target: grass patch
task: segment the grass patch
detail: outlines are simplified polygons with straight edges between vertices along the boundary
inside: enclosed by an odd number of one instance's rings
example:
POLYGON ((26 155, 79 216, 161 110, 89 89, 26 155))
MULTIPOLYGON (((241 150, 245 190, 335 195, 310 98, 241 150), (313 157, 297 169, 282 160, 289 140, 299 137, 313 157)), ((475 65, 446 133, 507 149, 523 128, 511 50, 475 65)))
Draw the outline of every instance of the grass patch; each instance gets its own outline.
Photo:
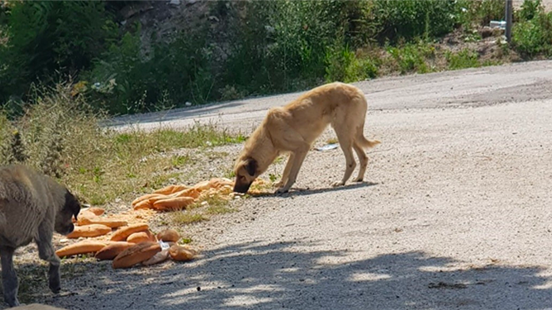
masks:
POLYGON ((231 208, 225 205, 218 205, 213 206, 210 206, 206 208, 205 213, 209 215, 214 215, 232 213, 237 211, 237 210, 233 208, 231 208))
POLYGON ((199 213, 192 213, 192 212, 188 210, 184 210, 182 211, 172 212, 170 215, 171 219, 173 223, 178 224, 185 225, 200 222, 209 220, 210 219, 203 214, 199 213))

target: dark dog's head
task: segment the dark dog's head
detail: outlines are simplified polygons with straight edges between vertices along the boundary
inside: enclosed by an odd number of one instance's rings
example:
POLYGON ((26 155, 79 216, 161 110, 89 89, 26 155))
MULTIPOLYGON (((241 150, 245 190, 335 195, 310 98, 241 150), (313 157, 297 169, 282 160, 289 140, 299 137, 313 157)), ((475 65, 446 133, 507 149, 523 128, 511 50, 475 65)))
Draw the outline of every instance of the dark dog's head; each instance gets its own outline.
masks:
POLYGON ((63 206, 56 215, 55 226, 55 231, 61 234, 66 235, 70 233, 74 230, 74 225, 72 221, 73 215, 76 221, 81 208, 81 204, 75 196, 68 191, 66 191, 65 196, 65 201, 63 206))
POLYGON ((242 160, 238 160, 236 164, 234 172, 235 172, 236 178, 233 190, 234 192, 243 193, 247 193, 251 185, 258 175, 258 164, 256 160, 250 157, 242 160))

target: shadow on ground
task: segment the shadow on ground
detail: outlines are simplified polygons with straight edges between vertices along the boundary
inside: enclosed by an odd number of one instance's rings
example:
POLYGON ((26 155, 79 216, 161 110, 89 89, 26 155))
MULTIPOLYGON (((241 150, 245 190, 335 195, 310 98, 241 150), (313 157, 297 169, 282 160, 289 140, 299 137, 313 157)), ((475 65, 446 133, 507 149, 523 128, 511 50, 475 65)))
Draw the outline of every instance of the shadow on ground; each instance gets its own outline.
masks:
POLYGON ((306 242, 268 244, 254 243, 240 244, 221 248, 204 253, 204 257, 194 262, 176 264, 170 263, 148 268, 144 273, 144 267, 125 270, 112 270, 109 262, 67 262, 63 265, 64 291, 60 296, 54 296, 48 292, 45 278, 46 268, 29 265, 18 265, 20 281, 34 286, 23 285, 20 294, 26 302, 39 302, 71 309, 216 309, 243 308, 342 309, 447 309, 455 308, 486 309, 542 309, 550 307, 551 289, 545 286, 549 279, 539 275, 543 268, 494 265, 467 266, 448 257, 434 257, 422 252, 411 252, 381 255, 367 259, 353 260, 357 253, 349 251, 311 251, 316 244, 306 242), (39 290, 30 295, 26 290, 39 290))
POLYGON ((327 192, 331 192, 351 190, 364 187, 369 187, 378 185, 380 183, 370 182, 357 182, 355 183, 347 184, 344 186, 332 187, 312 189, 308 188, 301 188, 293 187, 288 193, 279 194, 273 193, 277 188, 271 188, 269 192, 265 192, 250 194, 250 196, 257 198, 269 198, 277 196, 285 197, 300 196, 305 196, 327 192))

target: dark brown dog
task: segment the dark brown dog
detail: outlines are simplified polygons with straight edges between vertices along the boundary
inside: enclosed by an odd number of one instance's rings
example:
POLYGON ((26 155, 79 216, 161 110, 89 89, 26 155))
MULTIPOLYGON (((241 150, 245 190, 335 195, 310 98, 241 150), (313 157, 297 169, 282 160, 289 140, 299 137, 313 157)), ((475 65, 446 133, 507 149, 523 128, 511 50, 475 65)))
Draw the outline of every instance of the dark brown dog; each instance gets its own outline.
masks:
POLYGON ((37 244, 40 258, 49 262, 49 287, 55 293, 60 292, 60 276, 59 272, 60 260, 55 253, 52 243, 53 232, 55 231, 61 234, 68 234, 73 231, 72 216, 76 219, 81 207, 75 196, 68 191, 68 189, 49 177, 38 173, 22 165, 13 165, 0 168, 0 250, 4 296, 5 302, 12 307, 20 304, 17 298, 18 288, 18 280, 13 265, 13 254, 17 248, 28 244, 34 240, 37 244))

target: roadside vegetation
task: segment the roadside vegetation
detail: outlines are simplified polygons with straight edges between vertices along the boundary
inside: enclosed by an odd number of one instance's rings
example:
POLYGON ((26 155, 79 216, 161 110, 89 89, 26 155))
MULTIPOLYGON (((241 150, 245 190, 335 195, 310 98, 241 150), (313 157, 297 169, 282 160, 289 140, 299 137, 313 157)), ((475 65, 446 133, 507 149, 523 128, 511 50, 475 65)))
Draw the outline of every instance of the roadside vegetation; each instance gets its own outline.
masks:
POLYGON ((22 162, 58 179, 68 186, 87 202, 96 205, 102 205, 115 200, 131 201, 140 194, 150 192, 172 182, 188 183, 195 157, 213 147, 226 144, 243 142, 246 138, 239 134, 231 134, 213 124, 207 125, 195 125, 183 130, 162 128, 151 131, 145 131, 136 128, 121 132, 101 127, 101 121, 106 119, 106 115, 93 111, 81 95, 71 96, 71 85, 59 84, 55 88, 38 90, 27 102, 22 116, 16 120, 9 120, 5 114, 0 114, 0 164, 22 162), (174 152, 183 148, 185 152, 174 152))
MULTIPOLYGON (((138 195, 171 183, 188 182, 202 166, 193 166, 197 158, 219 145, 243 142, 247 138, 240 134, 230 133, 215 125, 196 125, 184 130, 161 129, 146 131, 135 129, 119 132, 101 126, 102 122, 114 115, 161 110, 195 104, 305 89, 330 81, 352 82, 389 75, 432 72, 498 64, 513 61, 548 58, 552 55, 552 13, 546 13, 538 0, 527 0, 514 14, 513 40, 509 45, 502 39, 500 31, 483 28, 492 20, 502 20, 504 12, 504 0, 455 0, 278 1, 208 1, 192 4, 200 8, 197 18, 170 34, 145 36, 145 25, 121 20, 121 9, 141 1, 8 1, 0 2, 0 164, 23 162, 59 179, 90 204, 101 205, 115 201, 130 201, 138 195)), ((188 213, 175 214, 174 222, 191 223, 207 219, 209 215, 230 212, 234 209, 214 200, 206 206, 197 206, 188 213)), ((219 176, 232 176, 228 171, 219 176)))
MULTIPOLYGON (((120 12, 131 5, 148 3, 143 1, 22 1, 10 0, 2 2, 0 13, 0 104, 10 116, 23 114, 22 105, 32 95, 33 85, 52 85, 72 79, 72 93, 82 93, 90 107, 114 115, 160 110, 184 106, 187 102, 196 104, 306 89, 324 82, 337 81, 351 82, 393 74, 423 73, 499 64, 512 61, 546 58, 552 55, 552 15, 544 11, 539 0, 526 0, 522 7, 515 11, 512 44, 505 44, 499 31, 481 30, 492 20, 503 20, 504 0, 446 0, 284 1, 215 1, 197 2, 185 10, 199 9, 185 24, 169 34, 146 32, 148 25, 123 19, 120 12)), ((169 5, 152 1, 153 5, 169 5)))

